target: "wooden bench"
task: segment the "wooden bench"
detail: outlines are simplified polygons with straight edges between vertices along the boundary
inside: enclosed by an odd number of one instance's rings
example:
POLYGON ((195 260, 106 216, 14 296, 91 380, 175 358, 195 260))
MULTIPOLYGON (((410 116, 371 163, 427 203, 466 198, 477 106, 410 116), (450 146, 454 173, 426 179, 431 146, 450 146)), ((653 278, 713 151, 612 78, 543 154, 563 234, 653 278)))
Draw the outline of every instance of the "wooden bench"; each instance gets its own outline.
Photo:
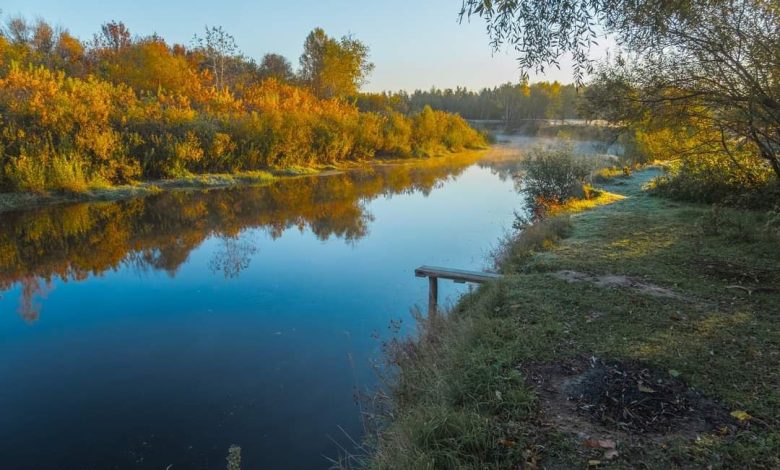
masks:
POLYGON ((422 266, 415 269, 415 276, 420 277, 427 277, 429 280, 429 302, 428 309, 429 315, 433 315, 437 313, 438 295, 438 280, 439 278, 452 280, 457 283, 476 283, 480 284, 501 278, 500 274, 484 272, 429 266, 422 266))

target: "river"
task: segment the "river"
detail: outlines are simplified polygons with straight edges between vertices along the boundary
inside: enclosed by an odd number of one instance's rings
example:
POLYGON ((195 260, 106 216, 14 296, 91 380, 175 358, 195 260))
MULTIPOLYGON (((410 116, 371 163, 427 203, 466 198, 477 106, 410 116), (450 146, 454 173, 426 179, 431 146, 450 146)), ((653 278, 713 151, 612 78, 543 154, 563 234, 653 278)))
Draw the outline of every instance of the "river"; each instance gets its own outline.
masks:
MULTIPOLYGON (((241 447, 242 468, 328 468, 328 460, 362 434, 361 413, 355 397, 376 388, 382 341, 413 332, 412 306, 426 303, 427 282, 412 275, 415 267, 425 264, 480 270, 489 264, 487 254, 511 225, 514 211, 523 204, 509 175, 516 161, 494 151, 487 158, 470 155, 321 176, 282 180, 269 186, 167 193, 127 201, 75 204, 0 215, 0 469, 224 469, 229 446, 241 447)), ((440 297, 451 303, 468 287, 441 281, 440 297)), ((528 146, 530 141, 520 140, 513 145, 528 146)))

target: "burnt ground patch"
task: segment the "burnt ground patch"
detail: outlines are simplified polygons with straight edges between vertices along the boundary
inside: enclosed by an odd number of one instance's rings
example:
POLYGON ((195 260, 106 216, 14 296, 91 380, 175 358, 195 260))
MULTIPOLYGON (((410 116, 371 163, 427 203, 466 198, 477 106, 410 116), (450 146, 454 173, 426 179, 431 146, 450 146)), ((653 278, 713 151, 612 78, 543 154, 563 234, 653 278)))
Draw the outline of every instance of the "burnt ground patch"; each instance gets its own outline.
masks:
POLYGON ((709 432, 728 433, 739 425, 730 415, 728 410, 675 377, 676 371, 661 371, 635 361, 606 360, 590 357, 555 363, 523 367, 522 370, 540 398, 543 419, 561 429, 582 437, 605 436, 630 440, 636 438, 663 440, 668 437, 690 437, 709 432))

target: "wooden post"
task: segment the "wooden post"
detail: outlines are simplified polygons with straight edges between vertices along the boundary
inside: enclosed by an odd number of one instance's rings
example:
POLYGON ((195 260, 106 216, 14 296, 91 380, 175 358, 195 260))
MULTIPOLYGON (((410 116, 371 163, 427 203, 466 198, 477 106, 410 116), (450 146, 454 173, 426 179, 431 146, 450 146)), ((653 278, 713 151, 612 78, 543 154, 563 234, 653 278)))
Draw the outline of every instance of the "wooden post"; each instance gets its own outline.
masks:
POLYGON ((438 278, 431 276, 429 279, 429 299, 428 312, 429 318, 437 314, 438 287, 438 278))

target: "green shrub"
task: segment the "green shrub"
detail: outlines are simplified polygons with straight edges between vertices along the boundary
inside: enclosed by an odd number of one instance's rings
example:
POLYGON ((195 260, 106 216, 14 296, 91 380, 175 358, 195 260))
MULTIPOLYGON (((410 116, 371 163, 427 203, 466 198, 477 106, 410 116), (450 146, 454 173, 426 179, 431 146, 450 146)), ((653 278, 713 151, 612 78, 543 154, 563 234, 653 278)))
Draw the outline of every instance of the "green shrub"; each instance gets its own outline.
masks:
POLYGON ((559 146, 550 148, 537 148, 532 151, 528 159, 523 163, 524 173, 521 178, 522 187, 531 206, 536 208, 546 205, 560 205, 572 199, 583 197, 585 183, 590 174, 590 166, 584 159, 574 156, 571 146, 559 146))
POLYGON ((708 156, 688 157, 672 162, 666 168, 665 174, 659 177, 653 182, 652 189, 656 194, 674 199, 712 204, 717 203, 744 207, 769 209, 780 202, 780 184, 768 166, 748 155, 737 154, 730 156, 718 154, 708 156))

